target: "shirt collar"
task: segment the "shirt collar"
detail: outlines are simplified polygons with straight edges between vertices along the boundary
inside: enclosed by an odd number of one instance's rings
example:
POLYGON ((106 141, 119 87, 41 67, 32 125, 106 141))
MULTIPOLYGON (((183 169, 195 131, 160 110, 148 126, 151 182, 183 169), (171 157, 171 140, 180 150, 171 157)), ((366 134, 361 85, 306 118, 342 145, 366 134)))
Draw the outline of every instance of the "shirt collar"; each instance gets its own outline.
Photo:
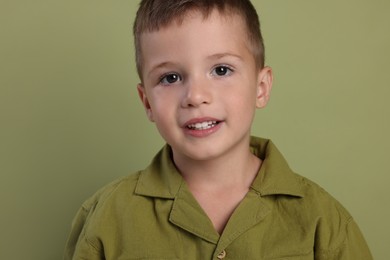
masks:
POLYGON ((273 195, 287 195, 299 197, 304 197, 303 178, 292 171, 283 156, 276 147, 270 140, 253 137, 251 139, 250 145, 252 153, 254 154, 262 160, 262 165, 257 176, 252 184, 251 188, 257 192, 262 196, 273 195))
MULTIPOLYGON (((289 167, 286 161, 276 147, 270 140, 254 137, 252 137, 250 144, 251 152, 264 161, 257 176, 252 184, 251 188, 262 196, 275 195, 287 195, 299 197, 304 197, 303 188, 302 177, 294 173, 289 167)), ((170 199, 174 199, 184 181, 174 164, 172 160, 172 152, 169 145, 165 145, 161 151, 155 156, 151 164, 144 170, 141 173, 135 190, 136 194, 145 196, 165 198, 170 199)))
POLYGON ((172 160, 172 151, 170 145, 165 145, 156 155, 149 166, 145 170, 141 171, 137 185, 135 191, 136 194, 141 195, 155 197, 165 198, 169 199, 169 198, 173 199, 176 195, 180 188, 183 182, 183 178, 182 177, 175 166, 172 160))

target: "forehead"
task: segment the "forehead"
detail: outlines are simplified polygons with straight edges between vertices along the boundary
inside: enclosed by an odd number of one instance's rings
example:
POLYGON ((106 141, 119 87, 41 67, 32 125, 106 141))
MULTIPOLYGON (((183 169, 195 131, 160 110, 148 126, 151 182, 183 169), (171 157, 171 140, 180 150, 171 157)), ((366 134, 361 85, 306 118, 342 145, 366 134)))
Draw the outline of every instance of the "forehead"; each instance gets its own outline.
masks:
POLYGON ((181 52, 185 53, 190 51, 195 52, 200 55, 205 55, 218 52, 229 51, 237 52, 243 49, 249 50, 247 29, 243 19, 240 15, 232 13, 221 13, 214 9, 209 15, 205 15, 198 11, 191 11, 185 14, 181 19, 175 20, 165 26, 161 27, 157 30, 142 33, 140 39, 142 57, 145 66, 151 59, 154 60, 162 56, 166 59, 170 56, 176 56, 177 53, 181 52))

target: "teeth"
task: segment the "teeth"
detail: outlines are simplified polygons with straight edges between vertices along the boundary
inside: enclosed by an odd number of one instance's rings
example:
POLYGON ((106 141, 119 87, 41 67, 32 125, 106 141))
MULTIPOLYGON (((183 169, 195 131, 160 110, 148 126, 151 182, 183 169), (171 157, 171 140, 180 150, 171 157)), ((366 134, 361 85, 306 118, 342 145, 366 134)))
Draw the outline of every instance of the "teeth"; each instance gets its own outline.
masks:
POLYGON ((191 129, 192 130, 203 130, 208 129, 214 127, 217 123, 217 121, 207 121, 205 122, 197 123, 188 125, 187 128, 191 129))

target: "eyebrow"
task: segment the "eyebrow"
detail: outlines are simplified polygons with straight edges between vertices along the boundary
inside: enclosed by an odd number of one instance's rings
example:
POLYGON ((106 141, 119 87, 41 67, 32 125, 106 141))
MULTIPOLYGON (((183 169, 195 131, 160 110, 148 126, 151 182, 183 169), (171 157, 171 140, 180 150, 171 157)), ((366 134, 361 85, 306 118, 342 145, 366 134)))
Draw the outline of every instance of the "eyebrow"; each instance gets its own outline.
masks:
POLYGON ((237 55, 233 53, 227 52, 223 52, 225 53, 219 53, 213 54, 207 57, 207 59, 220 59, 228 56, 229 57, 233 57, 238 59, 242 61, 243 61, 243 58, 239 55, 237 55))
POLYGON ((158 65, 153 66, 151 70, 148 72, 147 76, 149 76, 149 78, 151 74, 155 72, 153 71, 159 70, 157 69, 163 68, 167 66, 172 66, 176 64, 177 63, 166 61, 168 62, 163 62, 156 64, 158 65))

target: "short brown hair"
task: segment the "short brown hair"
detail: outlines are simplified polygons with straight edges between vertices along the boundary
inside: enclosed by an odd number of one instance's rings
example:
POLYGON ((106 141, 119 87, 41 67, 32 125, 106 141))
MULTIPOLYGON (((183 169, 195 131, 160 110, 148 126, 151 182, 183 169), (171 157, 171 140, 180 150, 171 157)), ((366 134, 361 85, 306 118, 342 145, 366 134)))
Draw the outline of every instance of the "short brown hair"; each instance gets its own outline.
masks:
POLYGON ((135 20, 133 29, 135 49, 136 64, 139 77, 142 79, 142 70, 141 47, 140 40, 142 33, 157 31, 162 27, 170 25, 174 21, 182 22, 186 15, 190 11, 200 11, 206 19, 213 10, 217 10, 222 14, 237 14, 242 17, 247 28, 248 38, 256 61, 256 65, 261 68, 264 67, 264 46, 263 39, 261 34, 259 18, 255 9, 250 0, 142 0, 139 7, 135 20))

